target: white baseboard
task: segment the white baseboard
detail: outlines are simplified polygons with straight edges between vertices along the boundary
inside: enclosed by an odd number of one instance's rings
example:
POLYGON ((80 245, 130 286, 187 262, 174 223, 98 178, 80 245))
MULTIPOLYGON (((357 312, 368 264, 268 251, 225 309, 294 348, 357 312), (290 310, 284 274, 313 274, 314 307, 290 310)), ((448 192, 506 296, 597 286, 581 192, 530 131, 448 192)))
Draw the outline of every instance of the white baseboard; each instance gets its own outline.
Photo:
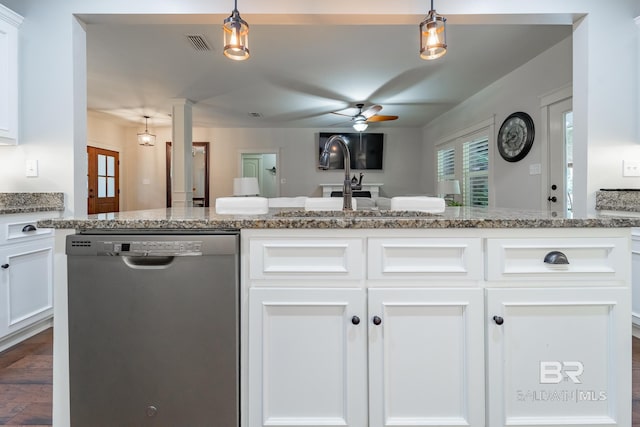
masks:
POLYGON ((17 332, 7 337, 0 340, 0 352, 1 352, 33 336, 53 326, 53 319, 51 316, 50 318, 43 320, 17 332))
POLYGON ((640 339, 640 324, 633 323, 632 328, 632 336, 640 339))

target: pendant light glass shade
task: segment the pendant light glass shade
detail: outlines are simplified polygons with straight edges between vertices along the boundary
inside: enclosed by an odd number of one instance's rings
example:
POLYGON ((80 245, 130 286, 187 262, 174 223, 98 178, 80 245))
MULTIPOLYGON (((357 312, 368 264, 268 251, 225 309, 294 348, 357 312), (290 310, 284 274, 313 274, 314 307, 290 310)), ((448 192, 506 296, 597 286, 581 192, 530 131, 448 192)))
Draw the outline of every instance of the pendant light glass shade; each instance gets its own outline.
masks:
POLYGON ((138 133, 137 136, 139 145, 146 146, 154 146, 156 141, 156 135, 150 134, 148 131, 147 127, 147 123, 149 116, 143 116, 145 119, 145 131, 142 133, 138 133))
POLYGON ((236 0, 234 9, 231 15, 223 21, 224 53, 225 56, 231 59, 241 61, 249 58, 250 54, 248 43, 249 25, 241 18, 237 8, 237 0, 236 0))
POLYGON ((368 126, 366 119, 364 116, 357 116, 355 117, 353 126, 354 130, 359 131, 357 132, 362 132, 366 130, 368 126))
POLYGON ((446 18, 437 14, 433 7, 433 0, 431 2, 431 9, 425 19, 420 24, 420 56, 422 59, 429 60, 436 59, 441 57, 447 52, 446 35, 446 18))

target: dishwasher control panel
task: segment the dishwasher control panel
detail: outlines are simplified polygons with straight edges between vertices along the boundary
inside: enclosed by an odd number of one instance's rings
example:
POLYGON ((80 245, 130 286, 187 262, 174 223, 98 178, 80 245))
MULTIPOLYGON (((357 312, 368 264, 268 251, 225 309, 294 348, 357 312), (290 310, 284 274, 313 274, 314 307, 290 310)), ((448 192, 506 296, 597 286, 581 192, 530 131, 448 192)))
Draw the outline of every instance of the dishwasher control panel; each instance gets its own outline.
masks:
POLYGON ((104 241, 100 242, 102 247, 98 249, 98 255, 131 256, 185 256, 202 255, 202 241, 188 241, 182 240, 178 241, 162 240, 138 240, 134 241, 104 241))
POLYGON ((116 234, 79 234, 67 236, 66 254, 70 256, 97 256, 134 257, 167 257, 200 256, 239 254, 239 232, 224 232, 214 233, 171 234, 116 234))

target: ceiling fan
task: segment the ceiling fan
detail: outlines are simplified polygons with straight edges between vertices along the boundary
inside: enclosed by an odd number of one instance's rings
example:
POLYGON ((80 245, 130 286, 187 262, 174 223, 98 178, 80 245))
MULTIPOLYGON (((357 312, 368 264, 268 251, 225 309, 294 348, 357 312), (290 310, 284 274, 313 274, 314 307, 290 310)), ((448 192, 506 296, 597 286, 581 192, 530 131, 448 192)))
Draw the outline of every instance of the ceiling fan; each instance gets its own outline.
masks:
POLYGON ((363 110, 364 104, 360 103, 355 105, 358 109, 357 114, 353 115, 335 112, 333 114, 350 117, 353 122, 353 129, 359 132, 365 131, 368 126, 368 123, 394 120, 398 119, 398 116, 388 115, 378 115, 377 113, 382 110, 382 106, 375 104, 363 110))

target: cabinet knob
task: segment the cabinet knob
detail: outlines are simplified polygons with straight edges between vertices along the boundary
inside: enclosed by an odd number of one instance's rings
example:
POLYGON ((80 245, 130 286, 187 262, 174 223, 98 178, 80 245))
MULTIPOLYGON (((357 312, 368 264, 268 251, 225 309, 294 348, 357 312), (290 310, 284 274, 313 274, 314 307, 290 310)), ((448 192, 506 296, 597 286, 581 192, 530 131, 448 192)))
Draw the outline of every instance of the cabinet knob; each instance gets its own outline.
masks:
POLYGON ((380 325, 382 323, 382 319, 378 316, 374 316, 372 320, 374 325, 380 325))
POLYGON ((567 256, 563 253, 559 251, 552 251, 548 253, 547 253, 544 258, 544 263, 551 264, 559 265, 562 264, 569 264, 569 262, 567 256))
POLYGON ((354 315, 351 320, 352 324, 354 325, 358 325, 360 323, 360 319, 359 317, 354 315))
POLYGON ((493 316, 493 318, 494 322, 498 325, 502 325, 504 323, 504 319, 502 317, 495 315, 497 316, 493 316))
POLYGON ((36 231, 36 227, 34 225, 29 224, 27 225, 26 225, 22 228, 22 232, 27 232, 36 231))
POLYGON ((3 269, 8 269, 10 265, 7 263, 3 264, 0 267, 3 269))

